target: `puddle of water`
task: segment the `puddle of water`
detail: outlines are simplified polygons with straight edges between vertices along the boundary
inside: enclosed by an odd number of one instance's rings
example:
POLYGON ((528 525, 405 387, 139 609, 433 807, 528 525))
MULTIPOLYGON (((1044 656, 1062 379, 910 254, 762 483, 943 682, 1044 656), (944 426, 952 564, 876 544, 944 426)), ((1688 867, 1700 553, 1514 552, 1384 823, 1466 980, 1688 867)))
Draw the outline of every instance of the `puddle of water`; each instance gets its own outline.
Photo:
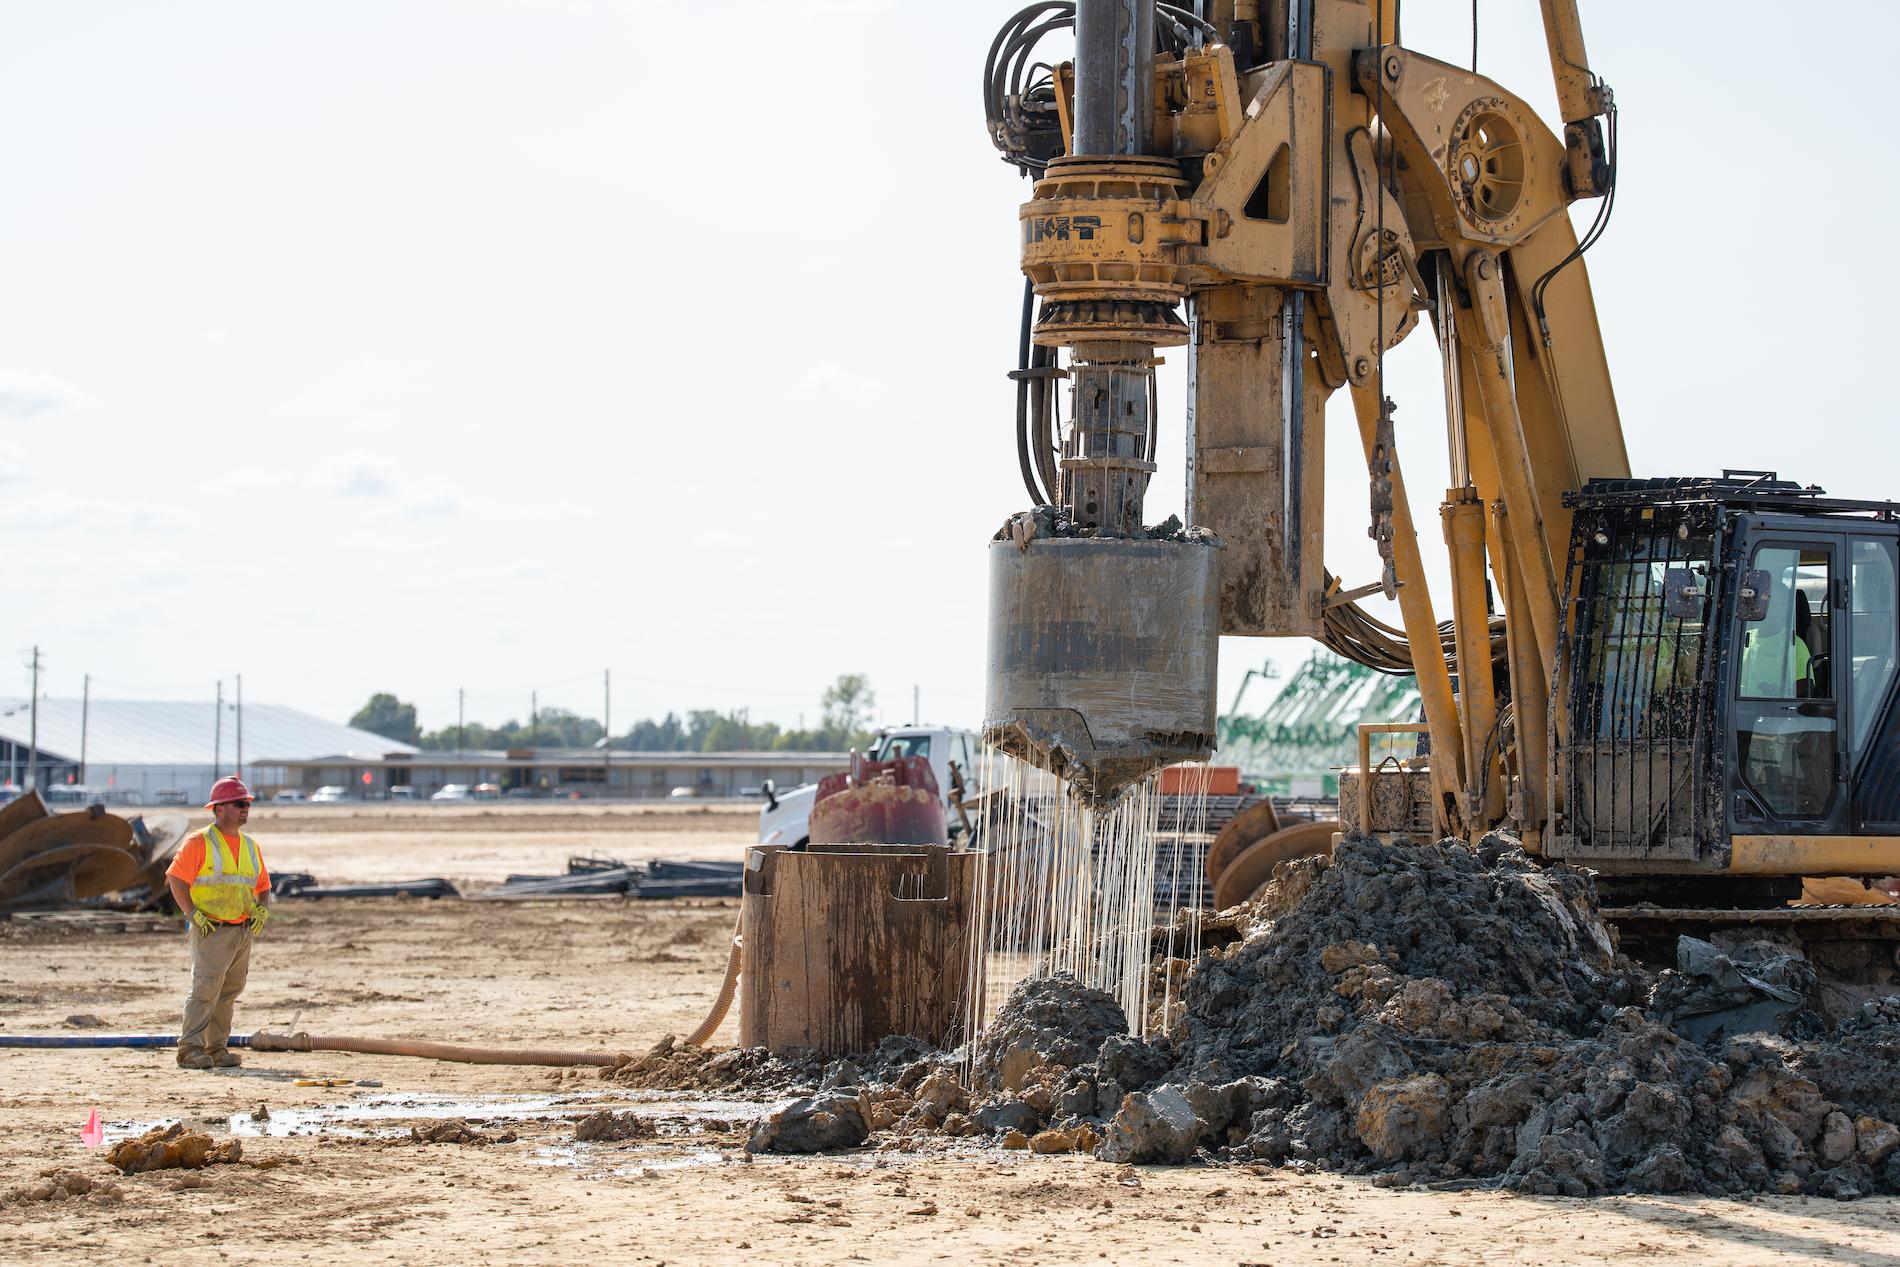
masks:
POLYGON ((594 1092, 468 1098, 426 1094, 367 1096, 351 1102, 313 1107, 270 1108, 267 1120, 255 1120, 250 1111, 238 1111, 227 1119, 230 1133, 247 1138, 321 1134, 360 1137, 401 1131, 383 1123, 464 1118, 475 1124, 510 1123, 566 1118, 580 1112, 608 1106, 644 1117, 678 1119, 688 1127, 710 1120, 750 1120, 760 1115, 766 1107, 757 1102, 733 1100, 694 1100, 664 1095, 643 1097, 605 1090, 594 1092))
POLYGON ((368 1096, 352 1102, 312 1107, 270 1108, 268 1120, 255 1120, 249 1110, 231 1114, 227 1126, 233 1135, 249 1137, 277 1137, 293 1135, 326 1134, 360 1137, 375 1133, 376 1124, 397 1121, 467 1119, 472 1123, 495 1121, 515 1122, 563 1116, 573 1111, 573 1105, 609 1095, 604 1092, 587 1095, 551 1095, 466 1098, 426 1094, 368 1096))
POLYGON ((577 1143, 537 1147, 529 1157, 534 1164, 574 1169, 590 1175, 623 1177, 648 1172, 664 1171, 738 1163, 734 1155, 708 1148, 674 1149, 659 1151, 616 1149, 610 1154, 614 1164, 608 1166, 596 1145, 577 1143))

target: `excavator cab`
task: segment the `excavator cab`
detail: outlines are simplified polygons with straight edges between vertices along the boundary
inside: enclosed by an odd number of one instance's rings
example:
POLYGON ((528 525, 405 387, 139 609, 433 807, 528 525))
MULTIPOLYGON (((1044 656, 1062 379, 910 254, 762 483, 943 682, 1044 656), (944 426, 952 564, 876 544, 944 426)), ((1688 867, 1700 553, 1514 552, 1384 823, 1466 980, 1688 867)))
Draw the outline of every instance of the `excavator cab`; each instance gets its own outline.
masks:
POLYGON ((1549 852, 1614 874, 1754 876, 1783 888, 1799 874, 1892 874, 1900 822, 1900 504, 1832 499, 1766 473, 1732 472, 1720 479, 1597 479, 1567 500, 1574 514, 1566 592, 1566 642, 1553 702, 1555 827, 1549 852))

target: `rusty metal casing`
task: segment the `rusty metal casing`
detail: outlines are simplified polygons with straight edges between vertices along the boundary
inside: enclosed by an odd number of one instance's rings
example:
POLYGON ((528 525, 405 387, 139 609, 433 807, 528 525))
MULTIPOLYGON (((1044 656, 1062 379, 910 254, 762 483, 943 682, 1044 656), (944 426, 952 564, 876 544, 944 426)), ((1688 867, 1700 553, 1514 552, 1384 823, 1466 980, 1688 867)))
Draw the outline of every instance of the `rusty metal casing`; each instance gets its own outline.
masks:
POLYGON ((987 743, 1067 779, 1086 798, 1105 805, 1150 771, 1174 762, 1205 759, 1215 746, 1217 652, 1220 604, 1220 545, 1213 539, 1038 538, 1024 548, 1009 540, 990 545, 990 620, 984 736, 987 743))
POLYGON ((886 1036, 907 1035, 941 1047, 959 1042, 976 881, 976 854, 953 852, 943 845, 814 844, 807 851, 765 846, 748 849, 742 903, 740 1046, 763 1046, 777 1052, 831 1056, 870 1051, 886 1036))

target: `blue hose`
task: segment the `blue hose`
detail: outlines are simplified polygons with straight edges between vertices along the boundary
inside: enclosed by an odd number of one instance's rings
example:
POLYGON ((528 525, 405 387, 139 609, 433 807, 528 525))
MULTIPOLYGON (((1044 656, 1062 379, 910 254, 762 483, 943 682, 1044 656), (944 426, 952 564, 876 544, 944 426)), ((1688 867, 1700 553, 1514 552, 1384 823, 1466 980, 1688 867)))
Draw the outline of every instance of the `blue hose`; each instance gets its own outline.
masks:
MULTIPOLYGON (((99 1035, 76 1034, 72 1035, 0 1035, 0 1048, 162 1048, 176 1046, 179 1037, 175 1035, 99 1035)), ((231 1035, 228 1041, 228 1047, 249 1047, 250 1035, 231 1035)))

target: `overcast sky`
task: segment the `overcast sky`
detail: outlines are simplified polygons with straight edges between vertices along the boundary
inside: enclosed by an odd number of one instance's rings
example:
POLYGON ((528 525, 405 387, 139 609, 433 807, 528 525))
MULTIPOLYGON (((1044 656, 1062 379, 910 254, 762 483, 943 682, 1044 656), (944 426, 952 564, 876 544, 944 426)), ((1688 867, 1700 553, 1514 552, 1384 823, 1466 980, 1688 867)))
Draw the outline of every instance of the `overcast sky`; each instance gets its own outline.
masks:
MULTIPOLYGON (((1029 191, 987 143, 976 87, 986 45, 1017 1, 924 5, 885 0, 666 6, 574 0, 49 3, 0 3, 0 646, 7 690, 25 691, 27 648, 41 645, 48 693, 147 698, 203 698, 241 671, 247 696, 344 719, 377 689, 416 701, 425 727, 452 723, 461 686, 473 721, 526 716, 529 698, 598 716, 601 669, 614 670, 614 725, 675 709, 751 707, 755 719, 814 722, 822 688, 841 671, 871 676, 885 720, 909 720, 914 685, 927 718, 975 725, 982 711, 986 539, 1020 503, 1007 380, 1018 324, 1016 207, 1029 191)), ((1813 30, 1789 24, 1784 3, 1685 6, 1599 1, 1583 5, 1590 56, 1622 104, 1622 182, 1614 224, 1589 261, 1632 462, 1640 475, 1764 467, 1858 497, 1897 492, 1888 274, 1897 159, 1874 54, 1900 33, 1894 5, 1837 3, 1813 30)), ((1431 556, 1446 462, 1435 347, 1422 329, 1388 364, 1401 450, 1431 556)), ((1348 401, 1331 418, 1328 564, 1352 583, 1376 578, 1348 401)), ((1536 5, 1482 0, 1479 66, 1555 116, 1536 5)), ((1451 61, 1470 57, 1469 6, 1410 0, 1405 42, 1451 61)), ((1181 507, 1179 351, 1164 377, 1165 461, 1148 504, 1153 520, 1181 507)), ((1292 665, 1306 645, 1226 640, 1223 695, 1266 657, 1292 665)))

